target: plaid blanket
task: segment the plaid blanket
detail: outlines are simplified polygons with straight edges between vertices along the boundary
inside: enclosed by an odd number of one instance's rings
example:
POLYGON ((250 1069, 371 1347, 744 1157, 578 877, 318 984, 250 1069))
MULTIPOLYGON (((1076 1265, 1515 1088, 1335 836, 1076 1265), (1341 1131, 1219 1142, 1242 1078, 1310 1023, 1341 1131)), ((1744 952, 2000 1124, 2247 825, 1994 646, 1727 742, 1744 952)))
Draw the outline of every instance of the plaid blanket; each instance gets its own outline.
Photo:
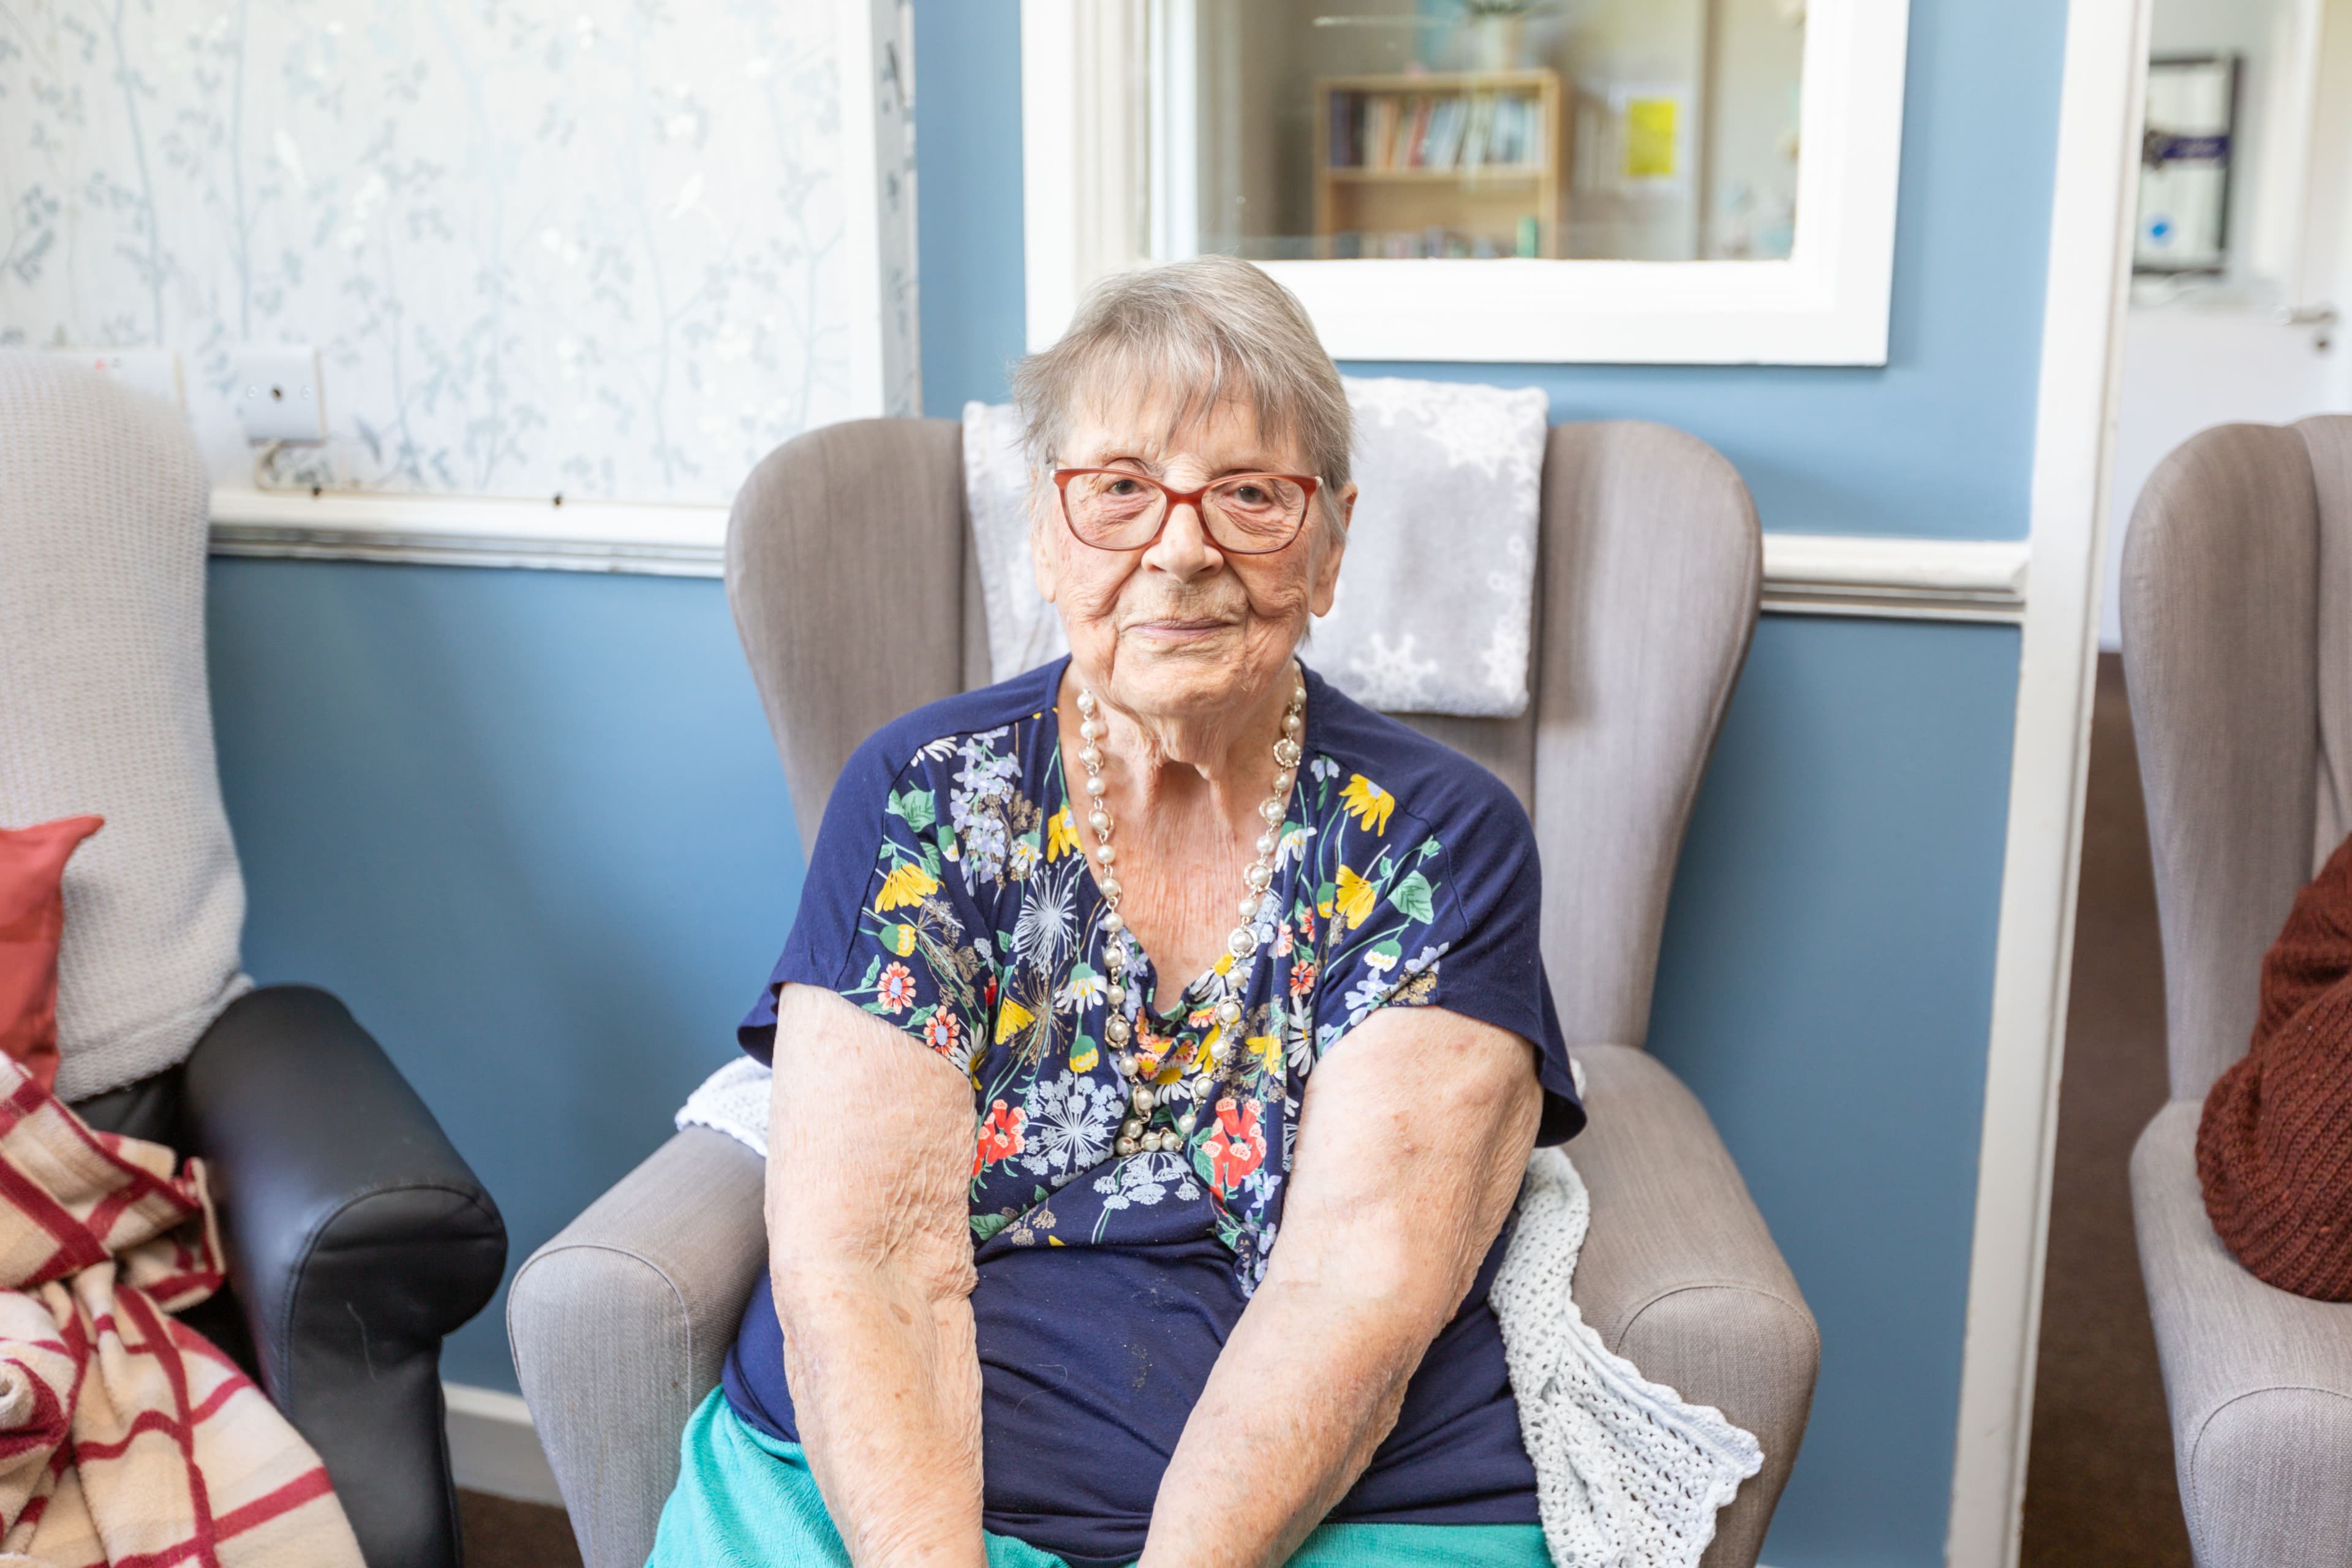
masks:
POLYGON ((319 1458, 228 1357, 168 1315, 209 1297, 224 1279, 218 1235, 200 1163, 192 1159, 174 1174, 175 1155, 160 1144, 95 1131, 10 1060, 0 1057, 0 1568, 362 1568, 358 1548, 319 1458))

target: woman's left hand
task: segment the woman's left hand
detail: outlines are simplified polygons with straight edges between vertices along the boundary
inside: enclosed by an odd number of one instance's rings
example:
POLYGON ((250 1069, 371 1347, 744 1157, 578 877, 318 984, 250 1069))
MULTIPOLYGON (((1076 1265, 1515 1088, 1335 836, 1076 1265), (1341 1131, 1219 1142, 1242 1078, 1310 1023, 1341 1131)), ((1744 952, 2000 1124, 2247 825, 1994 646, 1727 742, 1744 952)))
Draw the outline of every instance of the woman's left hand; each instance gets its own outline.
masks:
POLYGON ((1404 1393, 1428 1346, 1458 1310, 1517 1195, 1541 1111, 1533 1047, 1517 1036, 1436 1007, 1383 1007, 1338 1043, 1308 1077, 1279 1231, 1265 1276, 1227 1342, 1189 1420, 1159 1489, 1141 1567, 1282 1563, 1352 1485, 1394 1424, 1404 1393))

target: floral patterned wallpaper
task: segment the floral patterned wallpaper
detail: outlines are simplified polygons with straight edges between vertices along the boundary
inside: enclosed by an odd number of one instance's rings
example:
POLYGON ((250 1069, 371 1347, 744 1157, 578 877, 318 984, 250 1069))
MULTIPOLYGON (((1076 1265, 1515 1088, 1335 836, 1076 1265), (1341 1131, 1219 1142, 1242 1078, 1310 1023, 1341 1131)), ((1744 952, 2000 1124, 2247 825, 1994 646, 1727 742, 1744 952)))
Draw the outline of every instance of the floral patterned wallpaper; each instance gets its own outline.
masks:
POLYGON ((0 0, 0 341, 37 345, 168 345, 178 350, 192 417, 223 482, 250 483, 252 457, 231 414, 232 350, 248 342, 313 343, 322 353, 330 441, 278 455, 272 481, 403 491, 717 502, 782 437, 854 413, 856 334, 886 334, 878 400, 906 410, 913 403, 910 74, 900 0, 879 0, 872 49, 841 47, 859 6, 815 0, 0 0), (840 62, 872 54, 879 169, 846 170, 840 62), (878 266, 883 321, 856 321, 852 268, 878 266), (850 179, 877 180, 884 235, 860 237, 850 179))

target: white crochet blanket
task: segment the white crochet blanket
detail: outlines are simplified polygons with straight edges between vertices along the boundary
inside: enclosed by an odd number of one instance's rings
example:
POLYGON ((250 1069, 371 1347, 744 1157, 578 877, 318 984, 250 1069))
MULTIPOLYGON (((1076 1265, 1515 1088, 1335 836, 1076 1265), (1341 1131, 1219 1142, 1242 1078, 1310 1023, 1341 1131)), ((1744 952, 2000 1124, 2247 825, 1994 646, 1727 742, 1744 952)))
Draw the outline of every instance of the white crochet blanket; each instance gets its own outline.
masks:
MULTIPOLYGON (((1523 1441, 1537 1471, 1539 1516, 1554 1568, 1694 1568, 1714 1536, 1717 1512, 1761 1466, 1757 1439, 1712 1408, 1686 1404, 1670 1388, 1646 1381, 1629 1362, 1609 1352, 1571 1300, 1570 1285, 1591 1212, 1587 1190, 1565 1152, 1547 1148, 1532 1154, 1519 1201, 1517 1228, 1489 1296, 1504 1337, 1508 1373, 1520 1414, 1523 1441)), ((770 1069, 740 1058, 712 1075, 677 1114, 677 1127, 703 1126, 735 1139, 766 1157, 770 1069)))

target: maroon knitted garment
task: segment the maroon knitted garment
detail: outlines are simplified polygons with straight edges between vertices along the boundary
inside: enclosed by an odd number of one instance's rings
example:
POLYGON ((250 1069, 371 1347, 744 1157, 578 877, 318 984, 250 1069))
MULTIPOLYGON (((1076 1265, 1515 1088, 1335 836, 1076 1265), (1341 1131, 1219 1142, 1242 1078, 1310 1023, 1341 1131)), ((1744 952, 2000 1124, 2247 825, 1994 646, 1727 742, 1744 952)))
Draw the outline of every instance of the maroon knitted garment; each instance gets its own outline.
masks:
POLYGON ((2320 1300, 2352 1300, 2352 839, 2347 839, 2297 898, 2279 938, 2263 961, 2259 1014, 2250 1050, 2215 1082, 2206 1100, 2197 1141, 2197 1164, 2207 1212, 2221 1239, 2253 1276, 2275 1287, 2320 1300))

